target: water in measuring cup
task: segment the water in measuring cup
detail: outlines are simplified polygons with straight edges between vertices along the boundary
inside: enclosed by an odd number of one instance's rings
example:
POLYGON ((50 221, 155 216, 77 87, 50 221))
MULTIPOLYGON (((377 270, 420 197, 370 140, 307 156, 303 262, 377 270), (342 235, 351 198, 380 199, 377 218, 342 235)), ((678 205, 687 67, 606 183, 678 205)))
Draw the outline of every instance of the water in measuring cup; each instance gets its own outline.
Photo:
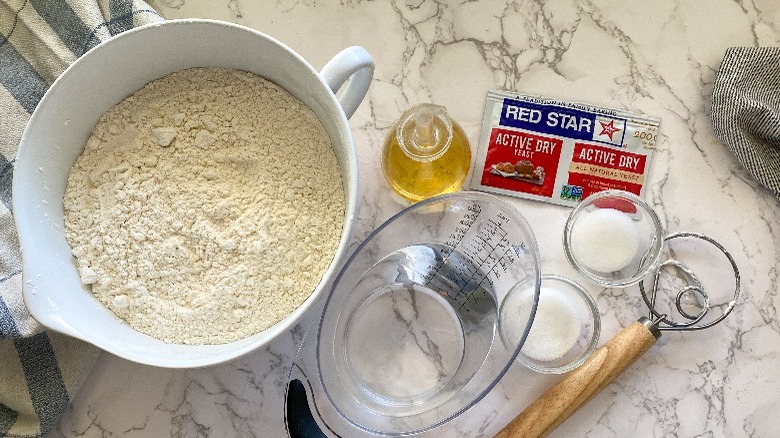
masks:
MULTIPOLYGON (((443 245, 410 245, 382 259, 365 274, 356 289, 366 287, 367 297, 351 314, 346 333, 345 353, 352 377, 369 398, 381 405, 399 407, 408 406, 409 410, 423 403, 429 406, 433 399, 445 400, 476 373, 489 351, 497 323, 497 304, 491 284, 487 279, 489 271, 461 253, 443 245)), ((399 416, 409 412, 401 410, 399 416)))

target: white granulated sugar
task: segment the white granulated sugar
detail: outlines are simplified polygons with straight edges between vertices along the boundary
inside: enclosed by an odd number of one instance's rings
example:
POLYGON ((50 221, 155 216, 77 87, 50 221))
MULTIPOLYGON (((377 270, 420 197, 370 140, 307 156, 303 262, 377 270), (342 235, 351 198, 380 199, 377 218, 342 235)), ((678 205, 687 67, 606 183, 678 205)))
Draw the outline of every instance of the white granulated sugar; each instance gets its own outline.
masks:
MULTIPOLYGON (((565 292, 549 287, 541 287, 535 315, 530 330, 521 350, 523 354, 529 358, 542 362, 549 362, 561 359, 578 343, 582 330, 582 324, 575 305, 565 292)), ((522 317, 531 313, 534 302, 534 293, 526 292, 519 296, 511 302, 511 310, 507 317, 506 331, 508 338, 513 342, 521 337, 527 320, 522 317)))
POLYGON ((619 210, 608 208, 602 208, 586 213, 576 221, 572 229, 571 242, 572 253, 579 263, 592 270, 605 273, 620 271, 630 265, 639 250, 639 239, 637 227, 629 216, 619 210))
MULTIPOLYGON (((525 355, 536 360, 544 362, 558 360, 571 350, 579 338, 582 330, 580 321, 574 306, 565 293, 552 288, 542 287, 540 291, 539 299, 535 316, 527 338, 521 350, 525 355)), ((521 312, 529 312, 532 305, 532 297, 529 293, 527 300, 521 306, 521 312)))
POLYGON ((70 174, 64 198, 66 237, 76 257, 81 278, 103 304, 137 330, 166 342, 185 344, 221 344, 247 337, 271 326, 296 309, 313 291, 330 263, 341 235, 346 205, 340 170, 327 133, 309 108, 275 84, 250 73, 218 68, 196 68, 180 71, 149 84, 103 114, 70 174))

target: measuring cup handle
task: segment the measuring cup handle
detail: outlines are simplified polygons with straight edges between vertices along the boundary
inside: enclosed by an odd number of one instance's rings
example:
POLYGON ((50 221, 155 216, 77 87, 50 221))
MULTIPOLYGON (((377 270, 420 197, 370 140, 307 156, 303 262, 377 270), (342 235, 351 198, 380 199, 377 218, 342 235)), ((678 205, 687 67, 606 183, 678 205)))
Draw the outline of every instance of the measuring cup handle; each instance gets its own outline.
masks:
POLYGON ((517 417, 495 436, 497 438, 526 438, 546 436, 578 409, 603 389, 647 351, 656 342, 656 337, 640 319, 625 328, 601 347, 584 363, 565 377, 530 405, 517 417))
POLYGON ((349 78, 349 83, 338 100, 348 120, 352 116, 364 98, 372 79, 375 66, 372 58, 364 48, 359 46, 352 46, 346 48, 334 56, 323 68, 320 72, 320 76, 335 94, 349 78))

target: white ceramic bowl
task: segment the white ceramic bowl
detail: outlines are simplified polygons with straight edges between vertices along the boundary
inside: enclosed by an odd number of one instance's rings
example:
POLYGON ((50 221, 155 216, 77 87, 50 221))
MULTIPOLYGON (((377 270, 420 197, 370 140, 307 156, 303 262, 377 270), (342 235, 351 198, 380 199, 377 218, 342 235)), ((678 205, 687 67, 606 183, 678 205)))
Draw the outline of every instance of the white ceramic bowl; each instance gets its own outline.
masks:
POLYGON ((339 53, 319 72, 289 48, 273 38, 243 26, 212 20, 175 20, 143 26, 119 35, 99 45, 74 62, 55 82, 38 105, 22 137, 16 162, 13 184, 13 210, 22 250, 25 303, 34 318, 48 328, 86 341, 123 358, 148 365, 176 368, 198 367, 225 362, 263 346, 293 326, 325 290, 345 257, 356 214, 358 192, 356 152, 347 121, 364 97, 373 73, 373 60, 361 47, 350 47, 339 53), (215 66, 250 71, 278 84, 310 107, 321 121, 330 137, 341 168, 346 198, 346 212, 341 240, 332 263, 311 295, 300 307, 274 326, 251 337, 226 344, 200 346, 168 344, 136 331, 116 317, 93 297, 89 289, 81 284, 71 250, 64 237, 63 196, 69 170, 81 152, 101 114, 150 81, 183 69, 198 66, 215 66), (349 83, 339 98, 334 94, 349 78, 349 83))

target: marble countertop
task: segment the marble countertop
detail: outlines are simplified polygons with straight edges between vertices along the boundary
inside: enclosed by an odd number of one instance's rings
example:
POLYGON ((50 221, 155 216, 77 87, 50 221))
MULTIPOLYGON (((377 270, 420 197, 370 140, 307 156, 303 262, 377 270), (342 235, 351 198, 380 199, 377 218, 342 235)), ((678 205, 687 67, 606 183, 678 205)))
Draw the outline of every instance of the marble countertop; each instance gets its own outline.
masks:
MULTIPOLYGON (((445 105, 475 145, 479 135, 487 90, 501 89, 613 107, 660 116, 661 128, 645 195, 669 231, 693 230, 711 235, 731 251, 742 273, 742 296, 734 313, 721 324, 703 332, 665 334, 649 352, 549 436, 632 437, 668 436, 695 437, 777 436, 780 386, 780 324, 777 319, 780 212, 778 200, 754 181, 714 135, 709 116, 710 96, 716 73, 727 46, 780 45, 780 4, 773 0, 660 0, 655 2, 602 0, 500 1, 486 0, 323 1, 317 0, 157 0, 149 2, 166 18, 204 17, 230 21, 256 28, 284 42, 319 69, 344 46, 361 45, 375 58, 376 70, 368 95, 350 121, 358 151, 362 194, 355 243, 401 208, 382 178, 378 155, 389 127, 405 108, 420 101, 445 105)), ((266 348, 224 365, 194 370, 165 370, 136 365, 105 353, 50 437, 152 437, 167 436, 206 437, 285 436, 282 396, 294 353, 304 334, 300 326, 266 348)), ((530 373, 517 362, 487 398, 431 436, 491 437, 557 378, 530 373)), ((543 270, 579 278, 565 262, 560 240, 568 208, 511 199, 529 221, 539 241, 543 270)), ((602 312, 602 343, 645 312, 637 288, 618 290, 586 285, 602 312)), ((720 271, 707 281, 731 281, 729 271, 720 271)))

